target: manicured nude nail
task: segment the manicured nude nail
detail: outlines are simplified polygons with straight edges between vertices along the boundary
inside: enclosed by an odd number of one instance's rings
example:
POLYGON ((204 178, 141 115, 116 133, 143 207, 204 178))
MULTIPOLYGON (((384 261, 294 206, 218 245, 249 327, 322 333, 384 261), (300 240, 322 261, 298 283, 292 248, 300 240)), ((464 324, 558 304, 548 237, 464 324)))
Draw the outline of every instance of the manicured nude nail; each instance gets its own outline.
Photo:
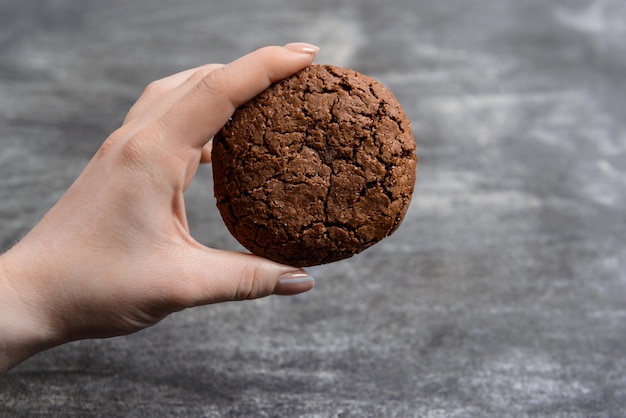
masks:
POLYGON ((291 272, 289 273, 285 273, 279 277, 279 283, 282 285, 293 285, 303 283, 314 282, 314 278, 306 273, 300 272, 291 272))
POLYGON ((308 54, 316 54, 320 49, 319 47, 308 43, 299 42, 295 43, 289 43, 283 47, 294 52, 308 54))

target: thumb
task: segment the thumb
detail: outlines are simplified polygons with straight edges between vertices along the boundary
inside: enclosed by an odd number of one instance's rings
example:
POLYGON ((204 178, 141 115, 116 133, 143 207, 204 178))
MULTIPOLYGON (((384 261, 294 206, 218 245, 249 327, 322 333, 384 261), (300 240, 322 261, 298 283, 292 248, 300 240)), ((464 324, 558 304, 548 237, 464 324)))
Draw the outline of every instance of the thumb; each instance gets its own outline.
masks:
POLYGON ((274 294, 281 295, 294 295, 311 290, 314 285, 314 278, 300 268, 283 265, 254 255, 231 251, 226 251, 203 247, 195 248, 188 254, 189 258, 186 262, 186 293, 184 305, 189 307, 221 302, 256 299, 274 294))

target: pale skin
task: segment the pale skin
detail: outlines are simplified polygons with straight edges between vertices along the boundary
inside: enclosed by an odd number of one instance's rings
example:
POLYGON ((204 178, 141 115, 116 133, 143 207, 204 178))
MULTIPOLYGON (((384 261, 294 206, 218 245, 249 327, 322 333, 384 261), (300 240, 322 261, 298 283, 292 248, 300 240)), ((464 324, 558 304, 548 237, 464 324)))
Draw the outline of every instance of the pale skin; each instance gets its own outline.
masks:
POLYGON ((279 264, 253 255, 207 248, 190 235, 185 209, 184 194, 201 162, 210 162, 210 140, 237 108, 273 83, 301 70, 313 62, 318 48, 309 44, 295 43, 280 47, 262 48, 227 65, 210 64, 173 75, 150 84, 129 112, 121 127, 108 137, 84 170, 59 201, 21 241, 0 257, 0 375, 40 351, 78 339, 110 337, 132 333, 153 325, 171 313, 199 305, 259 298, 274 294, 292 295, 308 291, 313 287, 313 279, 301 269, 279 264))

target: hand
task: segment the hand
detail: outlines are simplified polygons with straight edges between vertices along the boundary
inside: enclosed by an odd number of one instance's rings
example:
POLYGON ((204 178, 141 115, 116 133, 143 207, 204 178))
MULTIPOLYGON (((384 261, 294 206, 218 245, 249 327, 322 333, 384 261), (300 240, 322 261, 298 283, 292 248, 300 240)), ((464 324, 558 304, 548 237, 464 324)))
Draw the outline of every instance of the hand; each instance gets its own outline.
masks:
POLYGON ((61 199, 24 239, 0 258, 0 373, 41 350, 76 339, 113 336, 131 333, 154 324, 169 314, 189 307, 217 302, 258 298, 272 294, 290 295, 310 290, 314 281, 302 269, 281 265, 252 255, 206 248, 190 235, 186 216, 183 192, 188 188, 200 162, 210 162, 210 139, 227 121, 237 107, 255 96, 271 84, 300 70, 312 63, 318 48, 305 44, 290 44, 283 47, 269 47, 258 50, 225 66, 212 64, 179 73, 150 84, 128 114, 122 126, 107 139, 79 177, 61 199))

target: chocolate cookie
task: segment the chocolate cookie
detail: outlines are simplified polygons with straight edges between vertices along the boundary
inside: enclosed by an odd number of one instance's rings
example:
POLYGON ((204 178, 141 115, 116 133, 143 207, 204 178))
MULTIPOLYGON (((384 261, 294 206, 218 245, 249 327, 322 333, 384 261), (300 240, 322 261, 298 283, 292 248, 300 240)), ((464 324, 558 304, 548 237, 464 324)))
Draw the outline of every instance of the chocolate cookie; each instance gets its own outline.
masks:
POLYGON ((310 266, 342 260, 360 252, 386 237, 398 228, 408 208, 414 187, 417 159, 410 123, 394 96, 375 80, 352 70, 330 66, 312 65, 300 73, 273 85, 254 99, 239 108, 230 120, 214 138, 212 155, 215 197, 224 222, 234 237, 252 253, 282 263, 295 266, 310 266))

